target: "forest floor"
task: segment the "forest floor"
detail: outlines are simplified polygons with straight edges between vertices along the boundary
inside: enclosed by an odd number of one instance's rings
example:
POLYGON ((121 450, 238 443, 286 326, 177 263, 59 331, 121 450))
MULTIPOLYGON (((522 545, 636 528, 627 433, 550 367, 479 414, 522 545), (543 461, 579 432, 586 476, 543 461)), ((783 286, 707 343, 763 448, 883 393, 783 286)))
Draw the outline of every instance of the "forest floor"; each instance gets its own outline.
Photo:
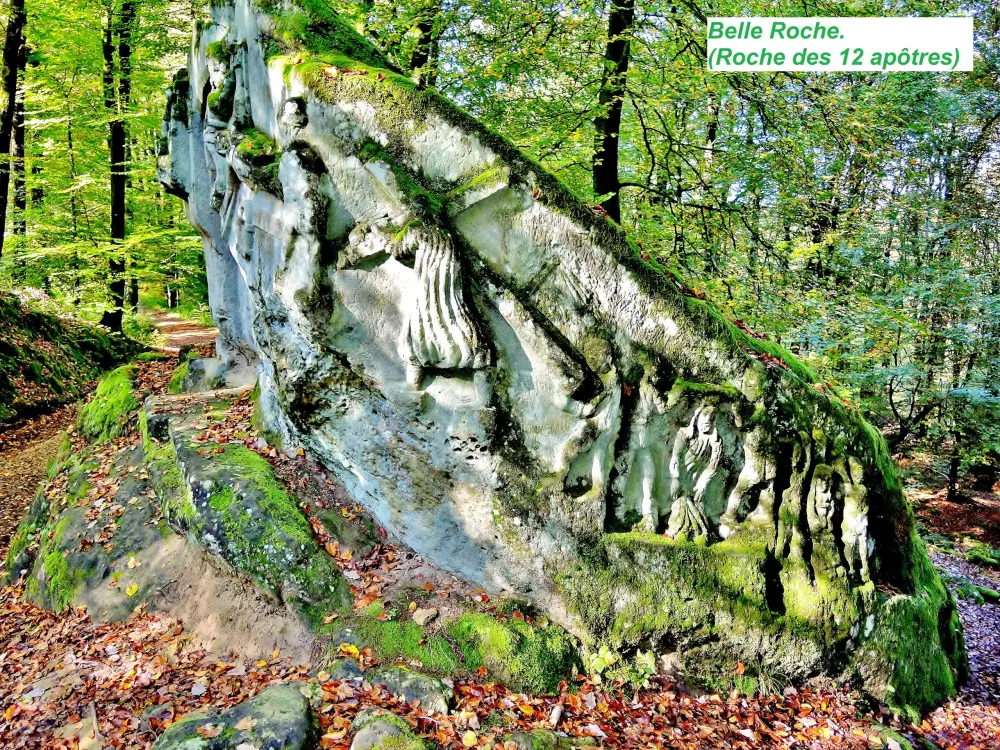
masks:
MULTIPOLYGON (((544 728, 592 739, 609 748, 905 748, 905 737, 920 747, 970 750, 1000 747, 1000 605, 959 599, 973 674, 959 697, 926 716, 920 724, 903 726, 883 712, 873 711, 847 689, 787 687, 772 695, 699 694, 659 680, 633 697, 616 685, 581 678, 552 695, 522 695, 480 676, 455 682, 456 707, 450 715, 431 714, 417 704, 407 704, 368 682, 340 681, 277 652, 252 662, 233 654, 206 653, 180 623, 140 608, 125 623, 97 625, 80 609, 55 614, 22 601, 19 585, 0 588, 0 748, 148 748, 165 727, 188 713, 234 706, 276 683, 299 680, 313 683, 321 704, 318 713, 324 734, 321 747, 348 750, 351 719, 366 708, 383 707, 404 718, 418 734, 444 747, 488 747, 508 750, 498 740, 506 732, 544 728)), ((75 416, 75 407, 68 407, 0 438, 0 560, 4 557, 7 538, 75 416)), ((353 562, 355 605, 385 594, 394 576, 421 577, 424 566, 417 556, 384 540, 370 560, 353 562)), ((298 490, 307 513, 325 473, 307 456, 284 457, 254 438, 245 438, 247 446, 260 450, 286 488, 298 490)), ((960 554, 935 549, 932 556, 953 589, 965 580, 1000 590, 1000 572, 971 565, 960 554)), ((207 354, 215 332, 163 314, 156 317, 171 353, 190 343, 207 354)), ((249 400, 237 397, 213 441, 238 440, 251 433, 249 400)), ((490 607, 486 593, 429 578, 425 587, 444 609, 452 599, 474 597, 490 607)), ((176 360, 142 364, 137 379, 148 393, 163 393, 176 360)), ((322 499, 348 512, 360 511, 348 497, 335 493, 322 499)), ((370 652, 354 650, 363 671, 373 666, 370 652)), ((129 449, 128 439, 106 444, 108 454, 129 449)), ((950 518, 948 513, 921 514, 925 527, 936 518, 950 518)))
MULTIPOLYGON (((60 447, 65 432, 75 424, 80 404, 75 403, 62 406, 52 411, 18 423, 14 428, 0 434, 0 547, 9 541, 45 474, 46 465, 60 447)), ((191 323, 174 314, 166 312, 156 312, 151 314, 162 342, 161 351, 176 355, 182 346, 205 347, 212 345, 217 334, 216 329, 191 323)), ((84 391, 92 391, 92 383, 84 391)))
POLYGON ((45 474, 46 465, 61 445, 65 431, 75 425, 79 405, 71 404, 21 424, 16 428, 0 434, 0 547, 8 543, 45 474))

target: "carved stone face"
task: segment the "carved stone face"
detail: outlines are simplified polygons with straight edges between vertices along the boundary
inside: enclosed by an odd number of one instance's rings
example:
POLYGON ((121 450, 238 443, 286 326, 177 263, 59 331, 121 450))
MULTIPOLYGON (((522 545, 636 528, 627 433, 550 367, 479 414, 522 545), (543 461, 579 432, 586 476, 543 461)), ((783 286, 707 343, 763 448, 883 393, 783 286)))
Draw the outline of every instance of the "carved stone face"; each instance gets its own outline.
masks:
POLYGON ((700 409, 695 416, 689 435, 689 450, 692 455, 703 461, 709 461, 720 441, 720 437, 716 425, 716 409, 710 405, 700 409))
POLYGON ((715 409, 712 407, 704 407, 697 416, 696 422, 697 432, 699 436, 708 437, 715 431, 715 409))
POLYGON ((834 493, 835 489, 834 477, 831 471, 817 469, 813 481, 813 495, 814 511, 818 520, 827 521, 832 518, 835 505, 834 493))

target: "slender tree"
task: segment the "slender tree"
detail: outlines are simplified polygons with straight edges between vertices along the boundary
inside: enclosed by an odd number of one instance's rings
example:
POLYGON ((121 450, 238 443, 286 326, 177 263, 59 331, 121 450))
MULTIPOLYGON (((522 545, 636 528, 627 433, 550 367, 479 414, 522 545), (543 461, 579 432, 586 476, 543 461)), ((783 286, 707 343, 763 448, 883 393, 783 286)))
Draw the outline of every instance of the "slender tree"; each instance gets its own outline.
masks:
POLYGON ((103 45, 105 107, 109 116, 109 131, 108 140, 111 168, 110 182, 111 192, 110 230, 112 250, 109 256, 109 288, 112 308, 105 311, 101 323, 114 331, 122 331, 126 288, 126 260, 122 246, 126 238, 128 167, 128 126, 126 117, 131 103, 132 71, 132 33, 138 11, 138 0, 124 0, 116 15, 115 3, 108 3, 103 45))
POLYGON ((592 170, 594 191, 601 201, 602 207, 615 222, 621 222, 620 196, 621 186, 619 170, 619 138, 631 48, 631 37, 635 16, 635 0, 611 0, 608 15, 608 38, 604 58, 603 74, 598 96, 598 110, 594 121, 595 133, 595 144, 592 170))
POLYGON ((26 56, 24 52, 26 17, 24 0, 11 0, 2 58, 2 83, 5 103, 0 115, 0 256, 3 251, 11 170, 11 144, 19 99, 18 83, 23 72, 26 56))
POLYGON ((414 78, 420 85, 433 86, 436 79, 436 70, 438 63, 439 30, 442 10, 441 0, 430 0, 419 10, 414 27, 418 36, 417 41, 411 53, 408 67, 414 74, 414 78))

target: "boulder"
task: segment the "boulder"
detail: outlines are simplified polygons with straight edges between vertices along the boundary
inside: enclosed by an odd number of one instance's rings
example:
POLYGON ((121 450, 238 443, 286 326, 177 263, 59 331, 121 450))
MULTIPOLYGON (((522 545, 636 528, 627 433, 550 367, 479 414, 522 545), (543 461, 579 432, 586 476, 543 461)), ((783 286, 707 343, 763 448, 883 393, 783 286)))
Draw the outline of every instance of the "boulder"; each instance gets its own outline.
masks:
POLYGON ((220 0, 211 3, 211 22, 197 28, 187 70, 178 74, 169 93, 159 168, 166 189, 187 201, 189 217, 202 234, 220 357, 228 367, 258 367, 263 426, 288 448, 301 445, 333 471, 382 526, 435 564, 491 590, 529 599, 592 647, 673 653, 688 679, 719 685, 742 663, 795 681, 822 674, 854 680, 901 711, 921 710, 953 693, 967 666, 955 602, 929 562, 882 437, 836 392, 784 350, 729 319, 541 168, 434 91, 417 88, 323 3, 220 0))
POLYGON ((250 579, 258 590, 274 602, 283 603, 311 627, 318 628, 324 617, 351 604, 350 588, 331 557, 316 542, 310 524, 295 499, 284 490, 267 460, 241 443, 206 443, 203 437, 205 418, 211 418, 212 410, 224 410, 235 393, 229 391, 187 398, 180 402, 167 397, 147 399, 140 421, 144 430, 147 460, 170 526, 250 579), (147 429, 158 412, 169 411, 167 439, 160 444, 147 429))
POLYGON ((375 674, 371 679, 373 685, 381 686, 400 699, 408 703, 419 701, 422 708, 430 712, 447 714, 453 695, 453 690, 440 679, 402 667, 391 667, 375 674))
POLYGON ((425 750, 429 746, 413 734, 407 723, 399 717, 382 710, 367 710, 360 713, 352 723, 353 737, 350 750, 425 750))
POLYGON ((182 720, 170 726, 153 745, 154 750, 235 750, 243 745, 262 750, 313 750, 318 740, 318 731, 310 705, 301 690, 302 683, 292 683, 268 688, 252 699, 215 716, 200 715, 182 720))

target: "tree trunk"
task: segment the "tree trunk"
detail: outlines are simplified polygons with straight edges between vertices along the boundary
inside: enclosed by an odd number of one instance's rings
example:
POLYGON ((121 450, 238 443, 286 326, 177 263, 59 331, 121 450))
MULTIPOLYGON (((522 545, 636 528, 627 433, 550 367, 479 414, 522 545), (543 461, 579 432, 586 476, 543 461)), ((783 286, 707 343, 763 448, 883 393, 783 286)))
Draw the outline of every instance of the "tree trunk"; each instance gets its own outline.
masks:
POLYGON ((611 0, 608 21, 608 41, 604 58, 604 69, 598 99, 598 114, 594 121, 595 131, 595 144, 592 171, 594 193, 600 197, 602 207, 615 222, 621 223, 619 160, 619 137, 630 52, 630 38, 635 18, 635 0, 611 0))
POLYGON ((959 475, 961 463, 961 458, 958 445, 956 444, 949 465, 947 494, 946 498, 948 502, 956 503, 961 501, 961 497, 959 491, 959 475))
POLYGON ((25 173, 25 121, 24 103, 22 98, 17 103, 14 126, 14 136, 12 150, 12 167, 14 175, 14 204, 13 227, 15 235, 23 237, 26 232, 26 223, 25 212, 27 208, 27 195, 25 173))
POLYGON ((25 57, 23 48, 26 19, 24 0, 11 0, 2 58, 2 83, 6 99, 6 103, 0 114, 0 256, 2 256, 5 233, 11 165, 10 160, 12 134, 18 102, 18 81, 23 68, 25 57))
POLYGON ((130 104, 131 92, 131 36, 137 10, 137 0, 126 0, 122 3, 119 22, 115 23, 114 5, 109 3, 103 48, 105 68, 104 79, 105 106, 109 113, 109 147, 111 167, 111 211, 110 228, 112 245, 117 247, 109 254, 109 287, 112 309, 105 311, 101 323, 114 331, 121 332, 126 298, 126 261, 121 247, 126 237, 128 166, 127 158, 128 132, 125 116, 130 104), (115 39, 117 35, 117 62, 115 58, 115 39))
POLYGON ((409 62, 409 69, 414 72, 414 77, 418 84, 426 86, 433 86, 436 79, 437 55, 439 31, 437 27, 441 9, 440 0, 431 0, 423 8, 419 14, 414 28, 419 32, 418 40, 411 54, 409 62))
POLYGON ((25 278, 26 265, 23 255, 25 251, 27 196, 25 173, 25 116, 23 95, 17 101, 15 113, 12 153, 12 168, 14 176, 14 198, 13 229, 15 239, 14 278, 21 280, 25 278))

